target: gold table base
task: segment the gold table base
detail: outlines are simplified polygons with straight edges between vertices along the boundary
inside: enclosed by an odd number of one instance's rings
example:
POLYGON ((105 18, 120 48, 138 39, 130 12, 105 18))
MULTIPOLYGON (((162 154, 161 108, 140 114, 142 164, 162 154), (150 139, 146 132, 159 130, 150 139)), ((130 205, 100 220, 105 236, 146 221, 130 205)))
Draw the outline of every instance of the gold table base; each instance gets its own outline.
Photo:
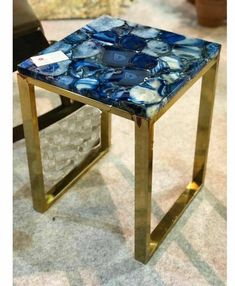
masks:
POLYGON ((167 103, 153 119, 149 120, 131 115, 127 112, 89 98, 20 74, 18 74, 18 82, 20 97, 27 153, 31 185, 33 204, 34 209, 39 212, 44 212, 83 174, 99 159, 107 152, 110 146, 111 138, 111 113, 115 114, 135 122, 135 259, 143 263, 147 263, 150 258, 173 227, 192 200, 200 190, 204 182, 208 152, 216 82, 216 77, 219 59, 217 58, 212 60, 191 80, 167 103), (152 232, 150 232, 151 210, 152 172, 154 123, 197 81, 202 76, 202 83, 195 153, 192 181, 152 232), (40 143, 35 98, 34 85, 62 95, 69 98, 98 108, 102 111, 101 116, 101 146, 99 150, 92 152, 82 164, 76 167, 59 182, 46 193, 45 191, 40 150, 40 143))

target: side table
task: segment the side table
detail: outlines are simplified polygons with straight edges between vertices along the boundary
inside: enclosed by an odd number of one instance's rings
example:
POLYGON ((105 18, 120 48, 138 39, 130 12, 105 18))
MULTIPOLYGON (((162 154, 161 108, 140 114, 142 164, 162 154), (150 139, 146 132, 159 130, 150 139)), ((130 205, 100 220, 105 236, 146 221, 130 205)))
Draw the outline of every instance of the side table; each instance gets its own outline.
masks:
POLYGON ((216 82, 216 75, 219 61, 220 45, 200 39, 188 38, 182 35, 129 22, 121 19, 108 16, 101 16, 38 54, 41 58, 48 57, 49 61, 42 65, 38 65, 35 59, 31 58, 21 63, 18 67, 19 72, 18 79, 30 177, 34 210, 44 212, 62 195, 65 190, 109 149, 111 138, 111 113, 133 121, 135 126, 135 259, 144 263, 148 261, 190 203, 203 186, 206 168, 216 82), (153 145, 154 123, 202 76, 202 82, 195 155, 192 180, 174 204, 154 230, 150 234, 153 145), (89 156, 82 164, 76 167, 50 190, 45 193, 40 150, 40 144, 35 100, 34 85, 62 95, 76 101, 96 107, 101 110, 101 137, 100 148, 89 156), (59 51, 65 58, 56 58, 55 53, 59 51))

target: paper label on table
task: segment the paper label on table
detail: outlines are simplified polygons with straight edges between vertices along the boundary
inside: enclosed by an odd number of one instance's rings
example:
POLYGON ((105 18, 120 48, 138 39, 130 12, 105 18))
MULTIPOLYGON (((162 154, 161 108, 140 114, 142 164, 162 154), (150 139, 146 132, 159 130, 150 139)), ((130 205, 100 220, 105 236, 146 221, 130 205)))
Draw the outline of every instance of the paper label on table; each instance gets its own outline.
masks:
POLYGON ((39 67, 45 65, 56 63, 62 61, 70 59, 61 51, 55 51, 57 52, 52 52, 50 53, 37 56, 35 56, 31 57, 31 59, 36 66, 39 67))

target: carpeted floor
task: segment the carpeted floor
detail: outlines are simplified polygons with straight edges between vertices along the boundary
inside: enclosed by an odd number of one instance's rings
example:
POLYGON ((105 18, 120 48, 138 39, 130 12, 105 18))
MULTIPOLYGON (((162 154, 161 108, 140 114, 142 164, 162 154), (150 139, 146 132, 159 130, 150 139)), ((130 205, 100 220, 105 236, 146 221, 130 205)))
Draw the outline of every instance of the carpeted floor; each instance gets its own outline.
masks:
MULTIPOLYGON (((24 140, 14 143, 14 286, 55 286, 105 285, 146 286, 171 285, 178 286, 226 285, 226 26, 213 29, 198 27, 196 20, 196 14, 192 5, 183 0, 136 0, 126 11, 122 17, 129 20, 178 32, 194 37, 200 37, 223 44, 215 105, 205 188, 196 198, 148 264, 144 265, 134 260, 133 255, 134 195, 134 140, 133 123, 113 115, 112 147, 109 153, 102 159, 85 175, 51 208, 44 215, 34 211, 32 206, 24 140)), ((198 82, 192 89, 166 113, 155 127, 154 167, 152 219, 153 226, 158 222, 184 188, 191 178, 200 87, 198 82)), ((48 39, 60 39, 88 22, 79 20, 54 21, 42 22, 48 39)), ((39 90, 38 96, 39 114, 51 107, 59 103, 56 97, 39 90)), ((19 101, 14 77, 14 125, 20 121, 19 101)))

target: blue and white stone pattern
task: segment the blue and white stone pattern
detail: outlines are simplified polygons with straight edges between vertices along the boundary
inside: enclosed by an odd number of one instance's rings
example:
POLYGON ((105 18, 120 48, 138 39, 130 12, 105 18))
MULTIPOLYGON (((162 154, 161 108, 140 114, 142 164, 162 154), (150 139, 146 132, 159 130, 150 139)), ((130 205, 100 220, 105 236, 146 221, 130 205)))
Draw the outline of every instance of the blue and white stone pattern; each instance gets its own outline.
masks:
POLYGON ((68 56, 69 60, 38 67, 29 58, 17 66, 19 72, 26 75, 63 88, 126 111, 133 115, 149 119, 153 117, 170 99, 212 59, 219 55, 221 45, 200 39, 186 37, 182 35, 133 23, 120 19, 107 16, 102 16, 58 42, 38 54, 45 54, 57 51, 62 51, 68 56))

